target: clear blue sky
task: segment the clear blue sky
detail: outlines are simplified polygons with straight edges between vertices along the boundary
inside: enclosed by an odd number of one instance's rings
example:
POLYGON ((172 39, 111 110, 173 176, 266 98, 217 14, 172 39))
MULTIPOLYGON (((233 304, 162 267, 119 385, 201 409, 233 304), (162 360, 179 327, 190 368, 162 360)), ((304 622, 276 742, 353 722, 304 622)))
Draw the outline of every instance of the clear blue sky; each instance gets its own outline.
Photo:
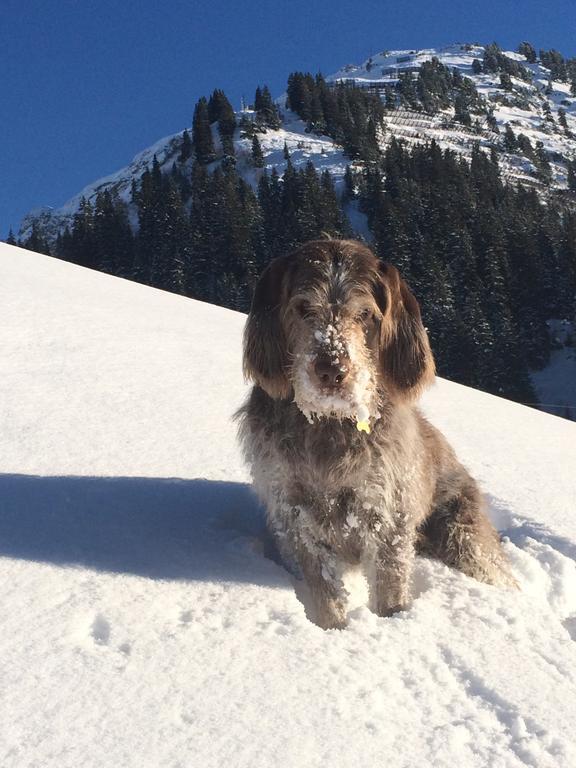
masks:
POLYGON ((572 0, 521 0, 481 0, 456 2, 367 0, 293 0, 286 2, 158 0, 1 0, 0 16, 0 236, 5 236, 10 225, 17 229, 22 216, 36 205, 59 206, 87 184, 127 164, 135 154, 157 140, 189 125, 195 101, 219 86, 237 106, 243 93, 251 99, 256 85, 267 83, 275 96, 284 90, 288 74, 294 70, 330 73, 346 63, 358 61, 385 48, 427 47, 465 41, 492 42, 515 48, 520 40, 529 40, 538 48, 556 48, 569 57, 576 55, 576 2, 572 0))

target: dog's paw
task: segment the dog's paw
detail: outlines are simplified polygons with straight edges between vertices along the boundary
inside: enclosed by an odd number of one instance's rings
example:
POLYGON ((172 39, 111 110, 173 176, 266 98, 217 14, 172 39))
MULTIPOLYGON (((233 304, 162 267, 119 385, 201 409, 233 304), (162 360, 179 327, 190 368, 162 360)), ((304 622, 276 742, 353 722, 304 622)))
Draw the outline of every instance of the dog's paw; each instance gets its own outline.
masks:
POLYGON ((337 629, 341 630, 346 628, 347 624, 346 619, 336 618, 338 617, 325 617, 318 619, 316 623, 320 628, 324 630, 333 629, 337 629))
POLYGON ((317 605, 316 610, 315 623, 321 628, 325 630, 330 629, 344 629, 347 625, 347 619, 344 607, 339 603, 335 601, 329 601, 322 605, 317 605))
POLYGON ((384 603, 376 606, 375 612, 379 617, 387 618, 406 610, 409 608, 409 603, 404 603, 400 604, 390 605, 388 603, 384 603))

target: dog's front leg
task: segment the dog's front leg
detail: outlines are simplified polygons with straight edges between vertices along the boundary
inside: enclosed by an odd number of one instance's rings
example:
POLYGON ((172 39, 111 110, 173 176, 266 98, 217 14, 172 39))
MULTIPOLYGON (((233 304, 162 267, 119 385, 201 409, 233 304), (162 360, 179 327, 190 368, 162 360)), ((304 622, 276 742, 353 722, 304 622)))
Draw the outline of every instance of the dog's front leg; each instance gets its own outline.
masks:
POLYGON ((414 543, 414 536, 411 530, 404 529, 389 533, 378 543, 370 577, 370 588, 371 608, 377 615, 386 617, 406 608, 410 600, 410 584, 415 552, 414 543))
POLYGON ((268 524, 276 540, 279 551, 286 565, 293 572, 299 573, 308 588, 311 602, 309 618, 324 629, 346 627, 346 608, 348 595, 342 579, 343 571, 342 564, 325 538, 314 514, 300 496, 296 495, 290 498, 284 498, 279 492, 277 504, 269 506, 268 524))
POLYGON ((330 551, 321 544, 316 544, 311 552, 306 546, 299 547, 297 558, 304 579, 309 588, 312 599, 315 623, 323 629, 336 628, 340 629, 346 627, 346 602, 347 594, 336 558, 330 551))

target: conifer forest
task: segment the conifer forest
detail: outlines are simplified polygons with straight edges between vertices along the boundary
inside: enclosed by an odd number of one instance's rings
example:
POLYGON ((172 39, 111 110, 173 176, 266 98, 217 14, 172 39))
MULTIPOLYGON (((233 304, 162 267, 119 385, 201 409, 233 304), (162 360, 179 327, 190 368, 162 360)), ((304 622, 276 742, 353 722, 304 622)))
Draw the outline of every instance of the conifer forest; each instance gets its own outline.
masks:
MULTIPOLYGON (((318 170, 311 161, 296 169, 285 146, 285 172, 268 171, 260 142, 267 132, 281 128, 282 112, 266 86, 257 88, 251 109, 236 113, 221 89, 198 101, 193 111, 192 130, 182 133, 179 151, 168 171, 155 159, 132 185, 130 205, 105 188, 92 200, 83 200, 70 225, 51 243, 36 226, 21 245, 90 268, 233 309, 247 312, 256 278, 269 261, 308 240, 324 235, 358 237, 349 217, 350 210, 364 216, 368 229, 359 235, 369 242, 379 257, 396 265, 419 299, 440 376, 524 403, 535 403, 528 370, 545 367, 552 347, 546 323, 549 318, 574 317, 576 289, 576 211, 572 193, 544 195, 535 187, 511 183, 501 173, 498 147, 524 145, 543 184, 549 171, 547 156, 524 137, 507 128, 489 152, 474 143, 469 159, 441 146, 433 139, 412 147, 396 137, 385 138, 384 115, 403 107, 429 114, 452 105, 454 122, 472 132, 479 119, 490 127, 492 116, 471 81, 433 59, 415 75, 408 73, 379 95, 346 82, 328 84, 322 76, 296 72, 289 76, 285 108, 301 118, 310 133, 330 136, 350 160, 342 184, 337 186, 329 170, 318 170), (234 138, 250 139, 255 183, 249 183, 237 169, 234 138)), ((487 46, 483 61, 475 60, 477 69, 498 72, 505 88, 509 78, 530 78, 522 65, 501 55, 497 46, 487 46)), ((544 52, 563 77, 576 79, 573 62, 558 61, 551 52, 544 52)), ((535 53, 531 46, 523 51, 528 62, 535 53)))

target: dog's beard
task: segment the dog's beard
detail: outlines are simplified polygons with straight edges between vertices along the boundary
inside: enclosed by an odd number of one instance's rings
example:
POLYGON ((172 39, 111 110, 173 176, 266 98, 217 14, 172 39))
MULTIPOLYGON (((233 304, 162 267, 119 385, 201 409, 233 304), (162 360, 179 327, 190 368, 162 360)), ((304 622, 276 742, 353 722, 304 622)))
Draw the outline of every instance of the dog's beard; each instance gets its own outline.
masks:
POLYGON ((311 424, 315 419, 328 418, 340 420, 350 419, 357 422, 370 422, 379 418, 379 404, 374 378, 364 360, 358 360, 358 355, 352 354, 347 364, 347 377, 341 387, 335 390, 322 387, 314 373, 314 365, 316 361, 316 354, 312 353, 298 355, 292 368, 292 382, 294 390, 294 402, 311 424))

